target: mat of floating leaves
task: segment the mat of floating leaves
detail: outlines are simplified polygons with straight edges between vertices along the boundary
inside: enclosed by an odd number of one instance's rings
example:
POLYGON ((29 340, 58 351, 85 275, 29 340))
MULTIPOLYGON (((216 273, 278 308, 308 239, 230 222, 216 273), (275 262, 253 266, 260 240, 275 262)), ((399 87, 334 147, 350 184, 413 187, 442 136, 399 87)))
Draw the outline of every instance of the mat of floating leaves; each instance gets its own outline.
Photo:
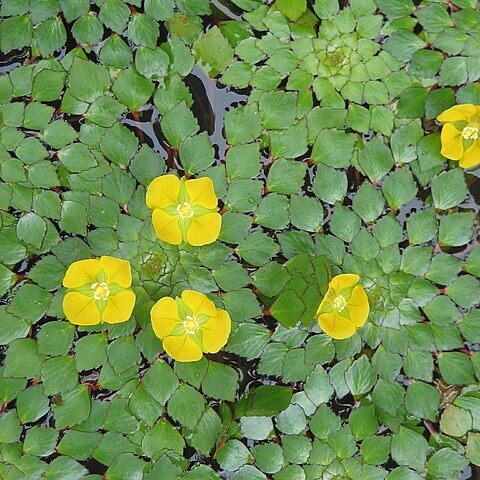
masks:
POLYGON ((0 7, 0 318, 0 478, 11 479, 205 480, 416 479, 475 479, 480 462, 479 317, 480 289, 478 134, 480 95, 478 59, 479 6, 477 1, 339 0, 233 0, 224 2, 169 0, 2 1, 0 7))

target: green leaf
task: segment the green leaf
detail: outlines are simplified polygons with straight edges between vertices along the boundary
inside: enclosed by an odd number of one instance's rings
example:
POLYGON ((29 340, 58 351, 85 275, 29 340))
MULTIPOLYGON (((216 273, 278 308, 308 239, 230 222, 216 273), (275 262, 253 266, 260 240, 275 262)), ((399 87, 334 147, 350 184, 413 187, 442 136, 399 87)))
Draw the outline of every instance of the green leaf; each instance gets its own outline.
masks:
POLYGON ((162 405, 165 405, 168 400, 178 387, 179 383, 178 378, 168 364, 161 360, 159 360, 152 365, 147 371, 143 379, 143 386, 148 393, 158 402, 162 405))
POLYGON ((112 86, 112 90, 117 99, 125 105, 132 111, 135 112, 139 111, 150 98, 154 91, 154 84, 148 79, 140 75, 132 68, 128 68, 119 75, 112 86))
POLYGON ((180 433, 172 426, 168 420, 164 419, 160 419, 158 423, 150 430, 144 436, 142 443, 142 451, 150 457, 153 457, 163 450, 170 450, 181 455, 183 451, 185 444, 184 440, 180 433))
POLYGON ((141 13, 136 12, 131 15, 129 24, 128 25, 128 37, 133 43, 153 49, 156 47, 160 32, 158 23, 151 17, 141 13))
POLYGON ((229 471, 233 471, 248 463, 251 457, 250 452, 245 445, 238 440, 232 439, 226 442, 216 455, 216 459, 222 469, 229 471))
POLYGON ((24 320, 28 323, 33 324, 40 320, 47 311, 51 301, 51 294, 50 294, 38 286, 31 284, 23 284, 16 292, 11 303, 8 308, 8 312, 13 314, 24 320))
POLYGON ((109 65, 118 68, 124 69, 128 67, 132 60, 132 53, 130 49, 123 39, 119 35, 112 34, 106 41, 100 51, 99 59, 102 64, 109 65))
POLYGON ((247 236, 245 240, 240 243, 237 249, 238 254, 249 264, 257 266, 261 266, 270 260, 279 250, 278 246, 266 233, 260 232, 254 232, 247 236))
POLYGON ((428 443, 423 436, 408 428, 403 426, 400 426, 399 433, 392 436, 391 453, 392 458, 400 465, 405 465, 420 471, 424 470, 426 462, 426 456, 429 449, 428 443))
POLYGON ((472 416, 468 411, 450 404, 444 410, 440 419, 440 427, 445 434, 457 437, 463 437, 468 431, 472 429, 472 416))
POLYGON ((86 235, 87 231, 86 227, 88 222, 86 210, 84 206, 74 201, 64 201, 62 204, 61 218, 59 224, 63 231, 70 233, 76 233, 82 235, 86 235))
POLYGON ((257 108, 252 105, 247 105, 247 106, 234 109, 229 111, 225 116, 225 132, 228 143, 232 145, 245 144, 256 140, 260 135, 262 130, 261 117, 257 108))
POLYGON ((105 156, 110 160, 122 166, 128 165, 131 159, 137 150, 139 141, 133 133, 120 123, 116 123, 113 127, 108 129, 101 140, 100 147, 105 156))
POLYGON ((375 409, 373 405, 369 405, 365 406, 361 406, 351 411, 348 421, 353 433, 357 440, 362 440, 367 437, 376 433, 378 428, 378 422, 375 415, 375 409))
POLYGON ((2 52, 7 53, 13 50, 19 50, 31 44, 33 33, 32 23, 30 15, 19 15, 8 18, 4 18, 0 26, 0 46, 2 52))
POLYGON ((41 217, 34 213, 27 213, 25 216, 21 217, 17 224, 17 234, 18 238, 28 245, 31 245, 37 248, 40 248, 46 233, 46 223, 41 217))
POLYGON ((63 148, 57 152, 57 155, 62 164, 71 172, 80 172, 91 168, 97 165, 97 161, 87 146, 81 143, 73 143, 63 148))
POLYGON ((167 20, 173 16, 173 12, 174 6, 173 0, 145 0, 145 13, 153 18, 158 21, 163 21, 167 20))
POLYGON ((270 130, 287 128, 295 122, 297 111, 297 96, 295 93, 273 92, 267 92, 260 98, 259 107, 264 127, 270 130))
POLYGON ((458 305, 466 309, 474 308, 473 307, 480 302, 480 282, 475 277, 468 275, 463 275, 448 286, 446 291, 448 296, 458 305))
POLYGON ((16 409, 13 409, 3 414, 0 418, 0 442, 3 444, 8 443, 12 443, 18 441, 23 429, 18 418, 16 409))
POLYGON ((190 174, 196 174, 212 165, 214 161, 214 150, 208 138, 208 136, 205 132, 198 135, 186 138, 180 145, 180 149, 179 150, 181 162, 186 172, 190 174))
POLYGON ((449 246, 461 246, 469 242, 471 238, 473 225, 473 213, 454 213, 442 217, 440 223, 439 232, 438 236, 440 245, 449 246))
POLYGON ((290 20, 294 22, 298 20, 305 12, 307 8, 307 4, 306 0, 278 0, 275 2, 278 9, 290 20))
POLYGON ((464 57, 451 57, 445 59, 442 64, 440 71, 440 80, 439 82, 440 86, 455 86, 464 84, 468 78, 466 58, 464 57))
POLYGON ((313 186, 313 192, 322 200, 333 205, 338 202, 343 200, 347 191, 347 178, 344 172, 335 169, 321 164, 318 164, 315 178, 313 186))
POLYGON ((258 224, 266 228, 275 229, 283 229, 289 224, 289 201, 286 196, 275 193, 271 193, 263 198, 255 213, 254 221, 258 224))
POLYGON ((205 455, 209 455, 214 446, 218 436, 220 434, 222 427, 221 419, 212 408, 208 408, 198 423, 191 440, 191 445, 197 450, 201 452, 205 455))
POLYGON ((18 339, 11 342, 7 351, 4 366, 5 366, 4 375, 8 377, 17 378, 26 378, 28 379, 40 376, 40 369, 44 359, 38 354, 35 340, 31 339, 18 339))
POLYGON ((352 209, 365 223, 373 223, 383 212, 385 204, 382 196, 379 191, 372 186, 369 182, 364 182, 359 188, 356 193, 352 203, 352 209))
POLYGON ((466 184, 463 172, 459 169, 451 169, 453 170, 436 175, 432 180, 431 186, 432 190, 432 195, 435 207, 442 210, 447 210, 458 205, 464 201, 468 193, 466 184))
POLYGON ((122 34, 126 26, 130 16, 130 10, 126 4, 120 0, 106 0, 101 7, 99 15, 99 18, 105 26, 117 33, 122 34))
POLYGON ((368 143, 367 143, 364 149, 359 152, 358 159, 360 165, 365 174, 368 176, 372 183, 376 183, 389 172, 394 163, 390 149, 383 143, 380 137, 376 137, 368 143))
MULTIPOLYGON (((467 459, 462 455, 451 448, 442 448, 433 454, 430 458, 427 464, 427 470, 428 474, 438 478, 458 478, 462 471, 468 464, 467 459)), ((468 440, 467 442, 467 458, 468 456, 468 440)))
POLYGON ((325 129, 320 132, 313 147, 311 158, 314 162, 337 168, 343 168, 349 165, 352 157, 354 147, 356 140, 356 135, 335 129, 325 129))
POLYGON ((49 400, 45 395, 42 385, 36 385, 20 392, 16 400, 18 416, 22 423, 31 423, 35 422, 45 415, 49 410, 49 400))
POLYGON ((313 8, 316 14, 322 19, 328 19, 334 16, 338 13, 339 9, 339 4, 337 0, 315 0, 313 8))
POLYGON ((469 357, 463 353, 457 352, 441 352, 438 358, 438 362, 441 375, 448 384, 453 385, 466 385, 475 383, 475 379, 472 364, 469 357))
POLYGON ((324 214, 322 204, 316 199, 308 197, 292 196, 290 204, 290 217, 292 225, 302 230, 305 230, 309 232, 316 232, 321 230, 323 223, 324 214))
POLYGON ((272 157, 277 158, 281 157, 290 158, 294 158, 299 157, 306 153, 308 149, 307 138, 307 131, 305 121, 300 121, 287 129, 279 131, 270 131, 270 148, 272 157))
POLYGON ((214 278, 219 287, 225 292, 237 290, 249 284, 251 280, 249 276, 243 267, 239 263, 231 261, 226 263, 214 272, 214 278))
POLYGON ((162 130, 167 140, 173 148, 178 148, 181 142, 189 136, 195 135, 199 128, 197 121, 187 106, 185 102, 181 102, 170 110, 164 117, 161 123, 162 130))
POLYGON ((39 426, 35 426, 28 430, 25 437, 23 448, 26 454, 43 457, 47 457, 53 453, 57 443, 58 433, 55 429, 39 426))
POLYGON ((471 432, 468 435, 467 439, 466 456, 473 464, 478 466, 480 462, 480 434, 471 432))
POLYGON ((84 102, 91 103, 98 97, 106 93, 110 84, 110 77, 107 70, 102 66, 78 57, 73 61, 68 80, 69 90, 74 97, 84 102), (86 77, 89 81, 85 82, 86 77))
MULTIPOLYGON (((0 332, 0 345, 7 345, 17 338, 22 338, 26 337, 30 329, 30 325, 21 319, 11 314, 7 313, 5 306, 0 309, 0 322, 2 326, 2 330, 0 332)), ((7 288, 9 286, 7 283, 7 288)))
POLYGON ((318 408, 315 413, 312 417, 309 423, 310 429, 315 436, 321 439, 325 439, 332 433, 338 431, 341 425, 341 419, 334 414, 329 408, 326 404, 321 404, 318 408))
POLYGON ((112 97, 104 95, 95 99, 86 114, 86 117, 92 122, 103 127, 109 127, 113 126, 125 109, 123 105, 112 97))
POLYGON ((227 67, 233 58, 234 52, 232 48, 218 27, 214 26, 205 33, 195 42, 193 47, 196 59, 202 67, 211 77, 215 77, 227 67))
POLYGON ((330 399, 334 391, 327 373, 321 365, 317 365, 310 375, 308 377, 305 383, 304 388, 305 393, 309 399, 317 406, 323 403, 327 403, 330 399))
POLYGON ((237 402, 235 409, 235 418, 246 416, 272 416, 277 415, 289 406, 292 396, 292 391, 290 387, 274 385, 263 385, 252 389, 241 400, 237 402))
POLYGON ((356 213, 341 205, 337 204, 334 210, 334 212, 331 218, 330 225, 331 232, 340 239, 346 242, 351 242, 360 229, 361 220, 356 214, 356 213))
POLYGON ((80 432, 72 430, 68 430, 64 435, 57 448, 60 453, 76 459, 77 460, 88 460, 92 455, 102 437, 101 433, 95 432, 80 432))
POLYGON ((345 376, 346 382, 353 396, 359 396, 368 392, 375 385, 376 377, 375 373, 368 359, 364 354, 357 360, 355 360, 346 372, 345 376))
POLYGON ((239 378, 237 371, 227 365, 215 362, 210 362, 204 379, 202 383, 202 389, 205 394, 213 398, 221 400, 225 400, 233 402, 235 399, 239 378))
POLYGON ((54 52, 60 50, 65 45, 67 38, 65 27, 61 18, 56 16, 55 18, 51 18, 39 24, 34 32, 34 40, 42 56, 47 57, 53 54, 54 52))
POLYGON ((62 429, 66 427, 71 427, 87 419, 90 413, 91 404, 88 387, 84 385, 79 385, 67 393, 62 395, 59 403, 53 405, 53 413, 55 420, 55 424, 58 429, 62 429))
POLYGON ((421 244, 429 241, 435 237, 437 229, 437 221, 434 209, 428 209, 413 213, 409 218, 408 216, 406 227, 410 244, 421 244))
MULTIPOLYGON (((248 323, 242 323, 231 335, 228 343, 225 349, 230 352, 240 355, 248 359, 256 358, 260 356, 264 348, 270 340, 270 332, 262 326, 248 323)), ((232 311, 228 309, 230 313, 232 311)))
POLYGON ((287 195, 297 193, 302 188, 306 171, 306 164, 292 160, 287 160, 280 158, 274 162, 269 171, 267 179, 267 187, 269 191, 275 192, 287 195))
POLYGON ((383 193, 387 202, 392 209, 393 210, 398 210, 414 198, 417 192, 417 187, 410 171, 406 166, 390 174, 383 183, 382 187, 383 193))
POLYGON ((67 355, 71 348, 74 337, 75 330, 74 326, 66 322, 50 322, 43 325, 37 335, 38 343, 38 350, 41 355, 52 356, 67 355))
POLYGON ((165 51, 160 48, 157 48, 153 50, 145 47, 139 47, 136 53, 135 60, 135 65, 138 72, 148 79, 159 80, 163 79, 168 73, 170 59, 165 51))
POLYGON ((255 459, 256 465, 260 470, 266 473, 275 473, 279 471, 282 467, 284 463, 284 457, 282 449, 279 444, 273 443, 266 443, 261 445, 257 445, 252 448, 252 453, 255 459))
POLYGON ((432 421, 436 421, 437 413, 439 407, 440 397, 440 392, 432 386, 420 381, 418 381, 408 386, 405 400, 405 405, 408 412, 418 418, 424 418, 432 421))

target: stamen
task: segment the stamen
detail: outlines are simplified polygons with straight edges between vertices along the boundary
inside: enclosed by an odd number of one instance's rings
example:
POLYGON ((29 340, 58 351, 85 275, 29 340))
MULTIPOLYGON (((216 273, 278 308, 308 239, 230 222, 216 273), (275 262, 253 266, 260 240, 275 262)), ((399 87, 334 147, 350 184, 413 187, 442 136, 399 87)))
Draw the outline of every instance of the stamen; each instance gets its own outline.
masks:
POLYGON ((185 202, 182 204, 177 205, 177 211, 181 219, 185 219, 193 217, 194 213, 194 212, 191 206, 188 202, 185 202))
POLYGON ((183 324, 185 328, 186 333, 191 334, 195 334, 196 332, 199 328, 199 324, 195 317, 188 315, 184 321, 183 320, 183 324))
POLYGON ((101 283, 96 282, 91 285, 91 288, 94 292, 94 299, 97 300, 107 300, 107 299, 110 294, 108 286, 105 282, 101 282, 101 283))
POLYGON ((333 301, 334 306, 337 310, 338 312, 342 312, 345 308, 347 305, 347 303, 345 299, 342 295, 338 295, 333 301))
POLYGON ((475 127, 467 126, 463 129, 462 133, 462 137, 467 140, 477 140, 478 138, 478 131, 479 131, 478 127, 475 127))

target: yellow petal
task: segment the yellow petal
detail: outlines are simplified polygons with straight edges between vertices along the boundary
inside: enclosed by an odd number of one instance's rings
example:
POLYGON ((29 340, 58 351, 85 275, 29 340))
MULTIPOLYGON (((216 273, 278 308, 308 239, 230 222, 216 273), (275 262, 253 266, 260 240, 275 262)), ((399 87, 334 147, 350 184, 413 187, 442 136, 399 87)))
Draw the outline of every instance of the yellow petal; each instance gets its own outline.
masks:
POLYGON ((463 142, 461 132, 455 128, 456 127, 452 124, 449 123, 443 126, 441 134, 441 141, 442 147, 441 154, 445 157, 452 160, 458 160, 462 157, 463 153, 463 142))
POLYGON ((100 259, 101 266, 107 276, 107 283, 116 283, 122 287, 127 288, 131 286, 132 280, 131 269, 130 262, 120 259, 108 256, 102 256, 100 259))
POLYGON ((322 309, 327 302, 329 298, 329 293, 332 291, 329 289, 321 302, 316 312, 316 316, 317 318, 322 310, 322 309))
POLYGON ((211 318, 210 320, 200 327, 203 334, 203 345, 206 351, 210 353, 216 353, 227 343, 231 329, 231 320, 227 311, 223 310, 218 310, 216 316, 211 318))
POLYGON ((214 190, 213 181, 209 178, 208 177, 185 181, 185 185, 189 197, 189 203, 192 205, 200 205, 208 209, 212 209, 217 208, 218 200, 214 190))
POLYGON ((178 314, 178 306, 174 299, 170 297, 164 297, 155 303, 151 310, 151 315, 152 327, 157 337, 163 339, 169 335, 170 335, 173 329, 180 321, 178 314))
POLYGON ((477 140, 467 149, 461 159, 460 158, 459 166, 463 168, 470 168, 475 166, 480 163, 480 144, 478 140, 477 140))
POLYGON ((150 184, 147 190, 146 197, 146 203, 149 208, 153 210, 156 209, 163 209, 170 206, 178 206, 178 197, 180 189, 180 180, 174 175, 164 175, 154 179, 150 184))
POLYGON ((438 121, 444 123, 448 122, 465 121, 469 122, 474 115, 477 114, 477 109, 474 105, 470 104, 463 104, 461 105, 457 105, 448 109, 439 115, 437 118, 438 121))
POLYGON ((189 334, 185 334, 180 336, 169 336, 163 340, 163 348, 170 357, 179 362, 191 362, 200 360, 202 358, 203 354, 202 350, 198 344, 191 339, 189 334))
POLYGON ((66 318, 73 324, 85 326, 99 324, 101 321, 101 316, 96 304, 96 302, 94 298, 82 294, 78 292, 68 292, 63 299, 63 308, 66 318))
POLYGON ((181 295, 182 300, 191 308, 194 316, 203 315, 207 315, 212 317, 217 315, 217 310, 213 302, 210 300, 202 293, 191 290, 184 290, 181 295))
POLYGON ((102 315, 102 320, 107 323, 112 324, 121 323, 130 319, 135 304, 136 298, 135 294, 130 289, 125 291, 122 291, 114 295, 110 295, 106 301, 107 305, 102 315))
POLYGON ((340 316, 335 312, 321 314, 318 319, 318 323, 321 328, 326 334, 335 339, 345 339, 350 337, 354 335, 356 331, 356 328, 353 322, 345 318, 340 316))
POLYGON ((168 214, 162 210, 158 209, 153 211, 152 220, 157 237, 161 240, 167 243, 175 245, 179 245, 182 241, 182 235, 178 224, 179 220, 179 216, 173 216, 168 214))
POLYGON ((191 225, 187 232, 187 242, 194 246, 200 246, 212 243, 216 241, 219 235, 222 221, 220 213, 210 213, 197 217, 191 217, 191 225))
POLYGON ((350 318, 356 327, 361 327, 366 321, 368 317, 369 313, 369 303, 368 298, 364 289, 360 284, 353 289, 351 298, 348 302, 347 307, 350 317, 350 318))
POLYGON ((69 266, 63 280, 63 286, 67 288, 78 288, 85 285, 94 283, 96 280, 96 276, 101 269, 101 262, 97 259, 88 259, 86 260, 82 260, 75 262, 69 266))
POLYGON ((329 288, 333 289, 337 293, 342 289, 351 287, 359 282, 360 278, 357 274, 341 274, 336 276, 331 280, 329 284, 329 288))

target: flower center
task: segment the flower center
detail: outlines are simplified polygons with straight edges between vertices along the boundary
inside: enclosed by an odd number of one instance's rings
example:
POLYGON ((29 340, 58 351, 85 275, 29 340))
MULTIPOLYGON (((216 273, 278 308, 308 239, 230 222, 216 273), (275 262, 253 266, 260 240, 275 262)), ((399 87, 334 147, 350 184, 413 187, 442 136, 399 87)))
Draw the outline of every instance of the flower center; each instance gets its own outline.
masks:
POLYGON ((190 218, 194 215, 194 212, 191 206, 188 202, 185 202, 182 204, 177 205, 177 211, 181 219, 185 219, 190 218))
POLYGON ((463 129, 462 133, 462 137, 466 140, 477 140, 478 136, 479 128, 475 126, 467 126, 463 129))
POLYGON ((101 283, 96 282, 91 285, 91 289, 93 290, 95 300, 107 300, 108 297, 110 293, 109 290, 108 286, 105 282, 101 282, 101 283))
POLYGON ((191 334, 195 334, 199 327, 198 320, 197 322, 196 317, 193 317, 188 315, 184 321, 183 322, 184 328, 185 326, 186 333, 191 334))
POLYGON ((347 303, 345 299, 342 295, 338 295, 338 296, 334 298, 333 303, 338 312, 342 312, 347 305, 347 303))

